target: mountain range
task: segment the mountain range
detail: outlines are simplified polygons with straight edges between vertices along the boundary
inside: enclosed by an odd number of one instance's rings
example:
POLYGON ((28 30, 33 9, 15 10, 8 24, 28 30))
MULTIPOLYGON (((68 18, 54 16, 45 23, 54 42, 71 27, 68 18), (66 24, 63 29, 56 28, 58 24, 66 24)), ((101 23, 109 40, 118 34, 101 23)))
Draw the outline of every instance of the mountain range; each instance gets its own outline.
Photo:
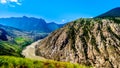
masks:
POLYGON ((22 17, 16 17, 4 18, 0 18, 0 24, 7 26, 13 27, 21 30, 30 32, 39 33, 49 33, 63 26, 65 24, 57 24, 53 22, 49 23, 46 23, 44 19, 40 19, 32 17, 28 17, 24 16, 22 17))
POLYGON ((1 34, 0 32, 0 38, 3 37, 4 39, 0 39, 4 41, 11 40, 16 37, 20 37, 19 36, 23 37, 30 38, 29 34, 28 33, 23 31, 16 28, 11 27, 7 26, 0 25, 0 30, 1 34), (4 40, 6 38, 8 40, 4 40))
POLYGON ((0 25, 0 36, 1 40, 6 41, 8 41, 12 40, 17 37, 21 37, 28 38, 34 41, 41 39, 47 36, 49 34, 45 33, 33 33, 24 31, 13 27, 8 26, 0 25), (2 38, 3 38, 3 39, 2 40, 2 38), (6 37, 6 40, 5 39, 6 37))

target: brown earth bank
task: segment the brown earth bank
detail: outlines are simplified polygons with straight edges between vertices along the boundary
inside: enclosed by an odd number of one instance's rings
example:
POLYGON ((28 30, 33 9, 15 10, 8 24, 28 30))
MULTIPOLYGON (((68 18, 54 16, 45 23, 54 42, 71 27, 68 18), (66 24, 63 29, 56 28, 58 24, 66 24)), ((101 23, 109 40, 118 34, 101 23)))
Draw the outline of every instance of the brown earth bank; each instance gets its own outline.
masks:
POLYGON ((74 63, 84 64, 87 65, 91 65, 97 68, 120 68, 120 18, 116 17, 114 18, 95 18, 87 19, 83 18, 73 21, 70 23, 69 23, 62 28, 59 28, 61 29, 55 31, 52 33, 47 37, 40 42, 38 44, 36 48, 36 55, 41 56, 47 59, 50 59, 60 61, 66 61, 74 63))

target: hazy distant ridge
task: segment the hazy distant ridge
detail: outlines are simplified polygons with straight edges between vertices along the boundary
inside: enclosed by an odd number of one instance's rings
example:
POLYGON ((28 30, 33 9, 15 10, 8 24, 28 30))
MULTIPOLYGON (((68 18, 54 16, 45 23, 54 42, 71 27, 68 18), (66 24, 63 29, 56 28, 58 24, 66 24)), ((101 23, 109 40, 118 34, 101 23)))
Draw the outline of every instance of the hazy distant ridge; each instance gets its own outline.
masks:
POLYGON ((28 17, 24 16, 22 17, 18 17, 4 18, 0 18, 0 24, 4 25, 9 26, 20 29, 26 31, 35 32, 39 33, 37 32, 44 33, 49 33, 63 26, 64 25, 53 23, 54 22, 50 23, 45 23, 47 22, 43 19, 40 19, 32 17, 28 17))

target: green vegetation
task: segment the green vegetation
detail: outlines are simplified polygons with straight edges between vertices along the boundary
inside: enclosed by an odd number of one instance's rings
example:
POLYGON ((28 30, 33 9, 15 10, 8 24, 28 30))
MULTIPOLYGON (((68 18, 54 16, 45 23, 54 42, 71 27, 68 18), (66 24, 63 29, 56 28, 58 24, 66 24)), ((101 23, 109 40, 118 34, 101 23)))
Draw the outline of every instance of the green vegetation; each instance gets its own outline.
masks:
POLYGON ((16 44, 20 46, 22 49, 28 45, 32 43, 32 40, 31 40, 27 38, 20 37, 16 37, 14 40, 16 44))
POLYGON ((9 55, 20 56, 20 50, 18 46, 14 44, 12 44, 9 42, 4 41, 0 41, 0 55, 9 55))
POLYGON ((108 29, 108 31, 115 37, 119 40, 120 40, 120 36, 116 35, 109 26, 108 29))
POLYGON ((85 65, 74 64, 67 62, 61 62, 49 60, 43 61, 30 60, 30 59, 21 58, 9 56, 0 56, 0 68, 91 68, 93 67, 83 66, 85 65))
POLYGON ((76 33, 74 26, 70 26, 69 28, 68 35, 69 39, 70 37, 71 45, 71 49, 72 47, 74 51, 76 51, 75 44, 75 37, 76 39, 75 35, 75 31, 76 33))
POLYGON ((103 19, 110 20, 114 22, 115 23, 119 24, 120 22, 120 17, 102 17, 100 18, 94 18, 95 21, 99 21, 103 19))
POLYGON ((24 38, 20 37, 16 37, 13 41, 0 41, 0 55, 4 55, 15 56, 22 56, 21 53, 21 52, 25 46, 29 45, 31 42, 31 40, 24 38))
POLYGON ((20 37, 18 37, 14 39, 17 44, 21 44, 25 42, 26 40, 27 39, 20 37))

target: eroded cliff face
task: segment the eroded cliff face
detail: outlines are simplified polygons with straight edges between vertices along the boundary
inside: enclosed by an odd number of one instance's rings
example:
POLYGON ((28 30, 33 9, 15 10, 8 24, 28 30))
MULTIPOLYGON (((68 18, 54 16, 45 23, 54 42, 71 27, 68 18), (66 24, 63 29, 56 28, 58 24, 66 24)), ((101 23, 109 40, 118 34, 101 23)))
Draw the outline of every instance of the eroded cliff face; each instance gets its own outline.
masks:
POLYGON ((68 24, 62 28, 58 30, 57 30, 49 35, 49 36, 42 40, 36 48, 36 54, 40 56, 45 57, 45 58, 60 61, 69 61, 74 63, 78 63, 82 64, 91 65, 97 68, 120 68, 120 19, 118 18, 101 19, 97 18, 99 19, 79 19, 68 24))

